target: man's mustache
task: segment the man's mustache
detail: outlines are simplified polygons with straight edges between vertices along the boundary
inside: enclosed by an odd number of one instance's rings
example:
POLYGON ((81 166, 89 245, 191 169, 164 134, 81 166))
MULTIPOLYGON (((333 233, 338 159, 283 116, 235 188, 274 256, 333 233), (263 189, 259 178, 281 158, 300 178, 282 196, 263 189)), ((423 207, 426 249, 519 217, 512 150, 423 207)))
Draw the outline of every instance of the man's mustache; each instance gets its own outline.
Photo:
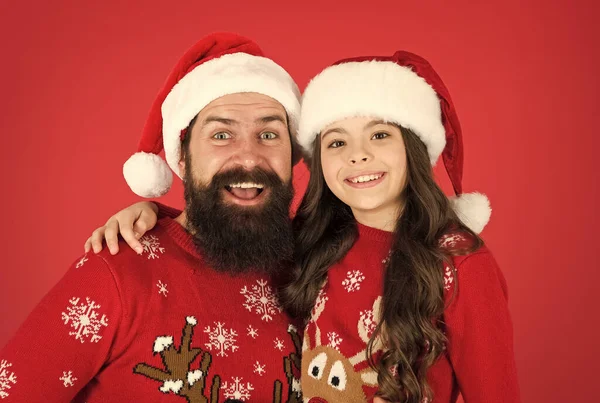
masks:
POLYGON ((273 187, 284 184, 283 180, 273 171, 269 171, 263 168, 258 167, 251 170, 248 170, 241 167, 233 168, 226 171, 215 174, 211 180, 210 187, 215 188, 222 188, 233 184, 245 182, 258 184, 267 187, 273 187))

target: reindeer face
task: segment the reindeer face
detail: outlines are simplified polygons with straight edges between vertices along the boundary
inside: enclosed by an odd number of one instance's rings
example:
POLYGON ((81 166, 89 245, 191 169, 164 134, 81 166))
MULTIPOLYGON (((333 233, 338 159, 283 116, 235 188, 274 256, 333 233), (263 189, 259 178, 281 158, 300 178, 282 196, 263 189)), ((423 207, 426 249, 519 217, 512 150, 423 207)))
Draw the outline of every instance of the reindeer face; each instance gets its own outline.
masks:
POLYGON ((326 403, 343 402, 354 403, 365 402, 366 400, 362 387, 363 381, 360 373, 356 372, 350 361, 336 350, 328 346, 317 346, 315 349, 305 352, 302 358, 302 378, 303 390, 311 391, 315 391, 318 397, 304 395, 305 402, 314 403, 326 403))
POLYGON ((352 357, 345 357, 337 349, 321 343, 321 331, 317 322, 324 309, 326 298, 316 305, 312 317, 314 324, 314 343, 311 344, 310 325, 305 329, 301 367, 302 368, 301 379, 304 403, 366 403, 366 398, 362 386, 365 385, 373 387, 377 385, 377 373, 369 367, 359 371, 355 368, 366 360, 367 345, 369 341, 369 330, 372 326, 373 318, 379 318, 379 308, 381 297, 375 300, 369 315, 362 315, 357 324, 357 335, 365 344, 365 348, 360 351, 352 357))

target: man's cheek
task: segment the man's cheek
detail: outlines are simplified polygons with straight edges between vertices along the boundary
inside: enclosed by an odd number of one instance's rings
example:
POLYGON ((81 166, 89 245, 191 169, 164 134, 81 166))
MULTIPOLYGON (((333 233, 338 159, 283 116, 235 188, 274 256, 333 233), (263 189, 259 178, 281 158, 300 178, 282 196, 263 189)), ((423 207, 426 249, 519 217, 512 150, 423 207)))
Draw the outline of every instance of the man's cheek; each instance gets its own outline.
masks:
POLYGON ((279 165, 277 166, 275 171, 277 175, 283 183, 287 183, 286 184, 290 182, 292 177, 293 168, 290 162, 288 161, 281 161, 279 165))

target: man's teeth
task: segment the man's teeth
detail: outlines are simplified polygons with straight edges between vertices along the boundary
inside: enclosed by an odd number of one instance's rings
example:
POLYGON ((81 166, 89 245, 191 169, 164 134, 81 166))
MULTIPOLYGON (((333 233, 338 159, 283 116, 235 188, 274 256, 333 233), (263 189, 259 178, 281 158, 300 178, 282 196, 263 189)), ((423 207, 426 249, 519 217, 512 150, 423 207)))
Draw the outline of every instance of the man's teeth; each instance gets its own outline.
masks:
POLYGON ((353 183, 359 183, 371 181, 378 179, 383 175, 363 175, 365 176, 360 176, 349 180, 353 183))
POLYGON ((253 183, 249 182, 245 182, 241 183, 237 183, 229 185, 232 188, 244 188, 242 189, 252 188, 263 189, 264 185, 260 184, 253 183))

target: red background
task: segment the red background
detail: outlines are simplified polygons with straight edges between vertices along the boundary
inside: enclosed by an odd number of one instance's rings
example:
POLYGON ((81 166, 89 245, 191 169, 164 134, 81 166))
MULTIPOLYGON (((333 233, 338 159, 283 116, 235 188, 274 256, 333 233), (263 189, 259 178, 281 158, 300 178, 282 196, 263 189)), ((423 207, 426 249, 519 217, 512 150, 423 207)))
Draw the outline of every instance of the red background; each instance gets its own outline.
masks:
MULTIPOLYGON (((121 177, 122 164, 134 150, 150 104, 175 61, 195 40, 212 31, 233 30, 254 38, 270 56, 287 68, 303 89, 310 77, 335 60, 356 55, 390 54, 399 48, 413 51, 429 59, 445 80, 461 116, 466 146, 465 191, 479 190, 488 194, 495 212, 483 235, 503 268, 510 287, 510 305, 514 321, 516 354, 524 402, 591 402, 596 400, 599 349, 595 323, 598 317, 597 284, 600 279, 595 234, 599 221, 595 156, 600 142, 595 131, 600 68, 598 6, 592 2, 546 1, 443 2, 371 1, 356 7, 316 2, 289 2, 231 1, 204 2, 198 1, 18 1, 0 0, 0 111, 0 145, 4 151, 0 163, 5 183, 0 205, 6 227, 0 233, 0 253, 3 259, 0 274, 0 346, 5 343, 29 312, 81 252, 87 235, 117 210, 136 200, 121 177)), ((179 183, 163 202, 182 206, 182 192, 179 183)))

